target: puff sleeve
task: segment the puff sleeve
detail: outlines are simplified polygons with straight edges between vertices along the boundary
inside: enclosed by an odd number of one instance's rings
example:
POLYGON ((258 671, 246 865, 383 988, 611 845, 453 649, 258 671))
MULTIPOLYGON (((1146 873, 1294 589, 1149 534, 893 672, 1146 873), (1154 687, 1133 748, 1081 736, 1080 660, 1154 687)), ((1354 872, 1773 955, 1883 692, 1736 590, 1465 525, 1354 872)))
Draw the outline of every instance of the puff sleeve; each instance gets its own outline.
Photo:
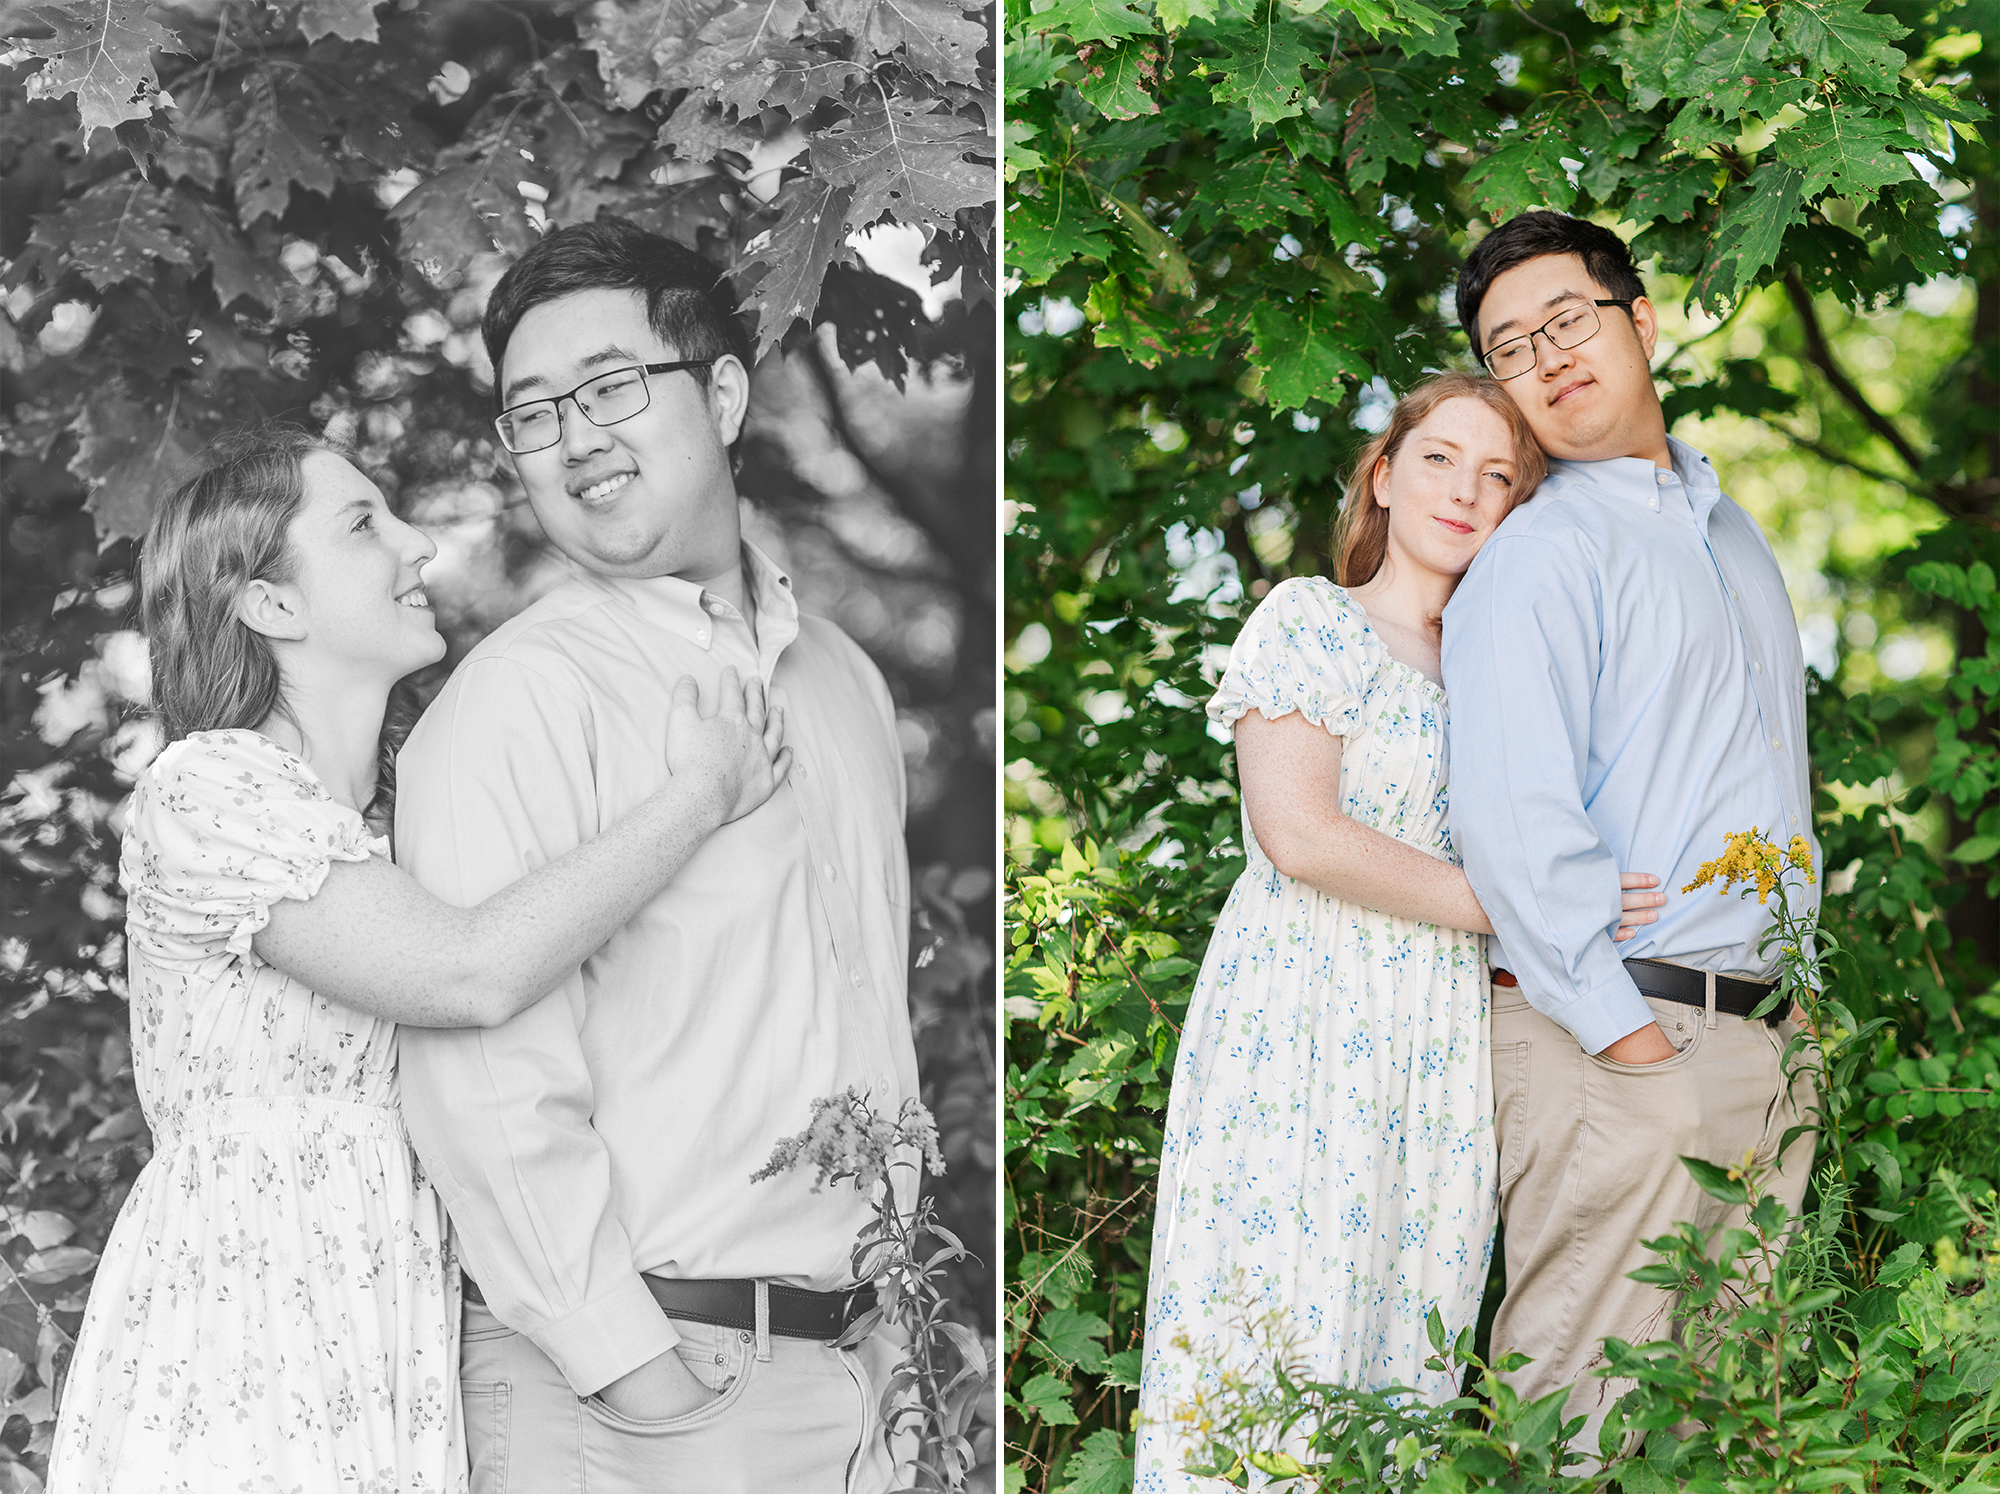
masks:
POLYGON ((318 891, 333 860, 358 861, 388 853, 387 839, 370 834, 359 812, 338 803, 301 760, 254 732, 228 731, 195 734, 166 748, 142 777, 133 795, 119 871, 128 900, 128 938, 161 962, 185 967, 232 955, 256 962, 251 938, 267 925, 271 906, 281 899, 307 900, 318 891))
POLYGON ((1228 728, 1253 708, 1272 720, 1297 712, 1335 736, 1348 737, 1355 731, 1367 686, 1386 653, 1343 590, 1320 577, 1299 577, 1280 582, 1255 609, 1231 647, 1229 665, 1206 709, 1209 720, 1228 728))

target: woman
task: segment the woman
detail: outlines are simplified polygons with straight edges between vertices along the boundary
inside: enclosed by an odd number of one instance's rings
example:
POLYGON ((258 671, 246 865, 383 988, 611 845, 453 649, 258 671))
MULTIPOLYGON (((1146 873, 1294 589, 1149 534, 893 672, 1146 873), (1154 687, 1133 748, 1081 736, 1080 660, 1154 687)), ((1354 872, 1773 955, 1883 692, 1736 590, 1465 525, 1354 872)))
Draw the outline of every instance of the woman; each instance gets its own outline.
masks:
POLYGON ((391 514, 376 486, 339 456, 296 433, 268 432, 219 444, 211 465, 162 503, 143 550, 139 582, 156 698, 170 741, 133 792, 123 851, 135 1081, 156 1148, 116 1220, 95 1280, 62 1402, 48 1485, 53 1494, 267 1489, 411 1493, 465 1489, 457 1378, 458 1276, 447 1252, 445 1219, 401 1132, 395 1077, 395 1025, 496 1025, 549 990, 663 887, 711 830, 762 805, 789 771, 780 710, 724 674, 719 709, 702 711, 692 679, 679 682, 668 719, 668 785, 603 834, 473 908, 442 904, 389 862, 375 805, 379 737, 391 685, 446 652, 419 578, 435 546, 391 514))
MULTIPOLYGON (((1266 1322, 1311 1378, 1362 1388, 1409 1387, 1435 1403, 1457 1394, 1453 1375, 1428 1370, 1427 1314, 1436 1307, 1451 1338, 1477 1319, 1496 1216, 1482 934, 1492 930, 1457 862, 1445 823, 1444 695, 1438 680, 1440 617, 1451 592, 1487 537, 1544 476, 1545 460, 1518 412, 1495 383, 1448 373, 1409 393, 1359 459, 1347 488, 1338 547, 1341 584, 1301 577, 1278 585, 1247 620, 1207 714, 1234 729, 1248 858, 1211 940, 1183 1032, 1163 1148, 1142 1376, 1136 1488, 1144 1494, 1204 1485, 1179 1471, 1207 1450, 1175 1423, 1225 1367, 1254 1373, 1266 1322)), ((1654 917, 1656 877, 1626 875, 1622 938, 1654 917)))

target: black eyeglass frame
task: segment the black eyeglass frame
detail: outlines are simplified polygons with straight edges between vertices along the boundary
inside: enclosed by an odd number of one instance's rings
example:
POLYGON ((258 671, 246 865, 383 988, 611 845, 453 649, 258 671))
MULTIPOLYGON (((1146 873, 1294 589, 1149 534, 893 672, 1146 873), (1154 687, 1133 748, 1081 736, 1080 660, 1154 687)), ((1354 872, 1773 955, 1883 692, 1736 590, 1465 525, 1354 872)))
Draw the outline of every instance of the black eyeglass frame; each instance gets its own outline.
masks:
MULTIPOLYGON (((1498 346, 1481 354, 1480 361, 1490 376, 1497 382, 1505 382, 1522 376, 1531 370, 1533 364, 1513 375, 1501 376, 1494 370, 1490 360, 1502 349, 1518 341, 1527 343, 1532 353, 1532 340, 1537 335, 1544 336, 1557 350, 1568 351, 1585 344, 1601 330, 1601 317, 1593 331, 1578 341, 1567 346, 1557 343, 1548 329, 1554 322, 1561 319, 1568 312, 1558 312, 1539 327, 1528 333, 1508 338, 1498 346)), ((1630 316, 1634 304, 1632 300, 1610 299, 1593 299, 1586 303, 1594 307, 1613 306, 1623 307, 1630 316)))
POLYGON ((561 442, 563 430, 562 402, 569 401, 588 422, 599 428, 606 428, 632 418, 650 407, 650 375, 711 367, 718 359, 706 359, 625 365, 601 371, 564 394, 539 397, 505 408, 494 417, 493 424, 504 448, 512 455, 530 454, 549 449, 561 442), (577 396, 588 387, 618 374, 635 370, 639 372, 647 400, 637 409, 608 421, 597 421, 577 396), (501 424, 509 414, 543 403, 551 404, 555 410, 557 422, 557 436, 545 445, 518 452, 509 444, 501 424))

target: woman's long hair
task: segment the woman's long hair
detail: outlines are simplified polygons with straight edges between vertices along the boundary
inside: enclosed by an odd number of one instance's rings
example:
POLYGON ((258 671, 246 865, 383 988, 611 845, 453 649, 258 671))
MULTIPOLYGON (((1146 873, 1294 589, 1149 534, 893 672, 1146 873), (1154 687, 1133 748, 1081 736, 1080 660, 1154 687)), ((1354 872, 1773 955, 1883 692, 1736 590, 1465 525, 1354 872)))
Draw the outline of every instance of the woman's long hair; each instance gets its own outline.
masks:
POLYGON ((142 547, 138 567, 141 626, 149 642, 154 703, 169 743, 199 731, 256 727, 285 708, 279 667, 270 641, 243 623, 235 610, 248 585, 258 579, 280 583, 294 578, 297 565, 287 535, 305 497, 302 459, 325 445, 294 426, 268 426, 219 436, 208 449, 205 465, 159 504, 142 547))
POLYGON ((1514 444, 1515 477, 1511 507, 1533 492, 1546 475, 1548 463, 1523 415, 1497 382, 1457 371, 1439 375, 1409 391, 1398 401, 1385 428, 1362 450, 1346 483, 1341 513, 1336 525, 1333 546, 1340 586, 1360 586, 1376 577, 1386 555, 1390 513, 1374 501, 1373 476, 1380 459, 1386 457, 1393 463, 1408 435, 1441 403, 1452 398, 1475 398, 1495 411, 1508 425, 1514 444))

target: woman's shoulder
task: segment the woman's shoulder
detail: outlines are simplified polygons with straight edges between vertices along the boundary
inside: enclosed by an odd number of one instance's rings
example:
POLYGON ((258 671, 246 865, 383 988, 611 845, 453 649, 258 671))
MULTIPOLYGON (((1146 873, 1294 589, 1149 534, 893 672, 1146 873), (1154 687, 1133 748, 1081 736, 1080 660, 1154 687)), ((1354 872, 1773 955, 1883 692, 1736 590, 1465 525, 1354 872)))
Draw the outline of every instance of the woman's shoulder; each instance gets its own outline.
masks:
POLYGON ((156 798, 188 793, 221 803, 233 802, 245 806, 269 799, 311 801, 330 799, 327 791, 303 760, 262 734, 245 728, 194 732, 171 743, 160 752, 142 775, 138 788, 156 798))
POLYGON ((1336 654, 1351 654, 1372 664, 1377 653, 1385 653, 1362 608, 1343 587, 1322 576, 1299 576, 1280 581, 1256 607, 1244 633, 1260 644, 1297 647, 1306 646, 1336 654))

